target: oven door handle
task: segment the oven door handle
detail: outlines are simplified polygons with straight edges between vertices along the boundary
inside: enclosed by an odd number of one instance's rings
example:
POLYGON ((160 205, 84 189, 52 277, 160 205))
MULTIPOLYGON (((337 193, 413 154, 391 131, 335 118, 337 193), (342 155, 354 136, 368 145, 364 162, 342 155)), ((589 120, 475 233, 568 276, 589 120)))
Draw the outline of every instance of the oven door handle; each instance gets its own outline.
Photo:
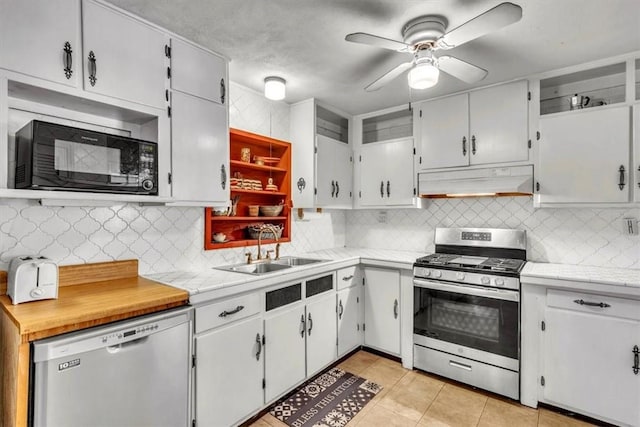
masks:
POLYGON ((520 296, 519 292, 514 290, 494 289, 456 284, 437 282, 417 279, 413 279, 414 286, 435 290, 462 294, 508 301, 519 302, 520 296))

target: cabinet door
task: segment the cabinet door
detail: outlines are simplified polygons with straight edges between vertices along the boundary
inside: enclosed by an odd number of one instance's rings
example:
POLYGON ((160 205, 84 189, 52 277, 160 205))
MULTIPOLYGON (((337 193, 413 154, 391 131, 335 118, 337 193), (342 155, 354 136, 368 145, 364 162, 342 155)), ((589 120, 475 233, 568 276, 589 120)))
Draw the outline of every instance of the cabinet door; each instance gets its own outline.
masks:
POLYGON ((262 347, 258 341, 262 336, 262 318, 253 318, 200 336, 195 338, 195 348, 197 361, 195 375, 195 416, 200 425, 215 426, 225 426, 236 425, 240 420, 259 409, 263 404, 263 391, 262 387, 263 371, 262 347))
POLYGON ((226 61, 222 58, 193 45, 178 39, 171 39, 171 85, 172 89, 203 98, 221 104, 225 104, 227 99, 227 85, 226 72, 227 68, 226 61))
POLYGON ((396 270, 390 270, 370 268, 365 268, 365 304, 364 308, 365 328, 364 342, 367 346, 396 355, 400 355, 400 273, 396 270))
POLYGON ((227 110, 225 106, 178 92, 173 92, 172 100, 172 194, 175 199, 181 201, 195 201, 227 203, 229 196, 228 174, 229 168, 227 110))
POLYGON ((303 305, 299 304, 291 308, 285 309, 265 319, 264 323, 265 327, 265 403, 269 403, 300 382, 305 378, 305 346, 306 326, 305 309, 303 305))
POLYGON ((83 33, 84 90, 164 109, 166 104, 165 93, 167 77, 167 64, 165 54, 165 46, 169 41, 169 37, 152 27, 123 14, 88 0, 82 2, 83 33), (92 52, 95 57, 95 81, 92 80, 90 70, 92 62, 89 58, 92 52))
POLYGON ((80 0, 51 1, 47 0, 0 0, 0 67, 55 82, 75 87, 78 83, 81 58, 80 31, 80 0), (67 56, 64 49, 67 42, 72 52, 68 55, 72 63, 66 62, 67 56), (65 72, 66 65, 70 65, 69 70, 65 72))
POLYGON ((313 99, 309 99, 292 105, 290 111, 290 136, 292 147, 292 180, 291 178, 293 206, 297 208, 310 208, 315 206, 314 187, 315 189, 314 148, 316 143, 315 126, 315 103, 313 99))
POLYGON ((461 94, 432 101, 424 102, 421 107, 422 115, 420 124, 421 134, 421 155, 422 159, 421 170, 450 167, 465 166, 469 163, 470 144, 469 137, 469 107, 468 94, 461 94))
POLYGON ((310 377, 337 359, 337 334, 335 294, 332 292, 327 295, 307 304, 306 310, 307 312, 307 341, 306 345, 307 377, 310 377))
POLYGON ((352 155, 348 144, 324 136, 318 135, 316 138, 317 149, 316 158, 316 185, 317 189, 316 202, 316 206, 327 206, 338 207, 351 206, 352 178, 352 155))
POLYGON ((362 146, 360 156, 361 160, 360 171, 360 204, 364 206, 374 206, 386 204, 386 165, 388 160, 385 157, 387 148, 385 143, 370 143, 362 146))
POLYGON ((360 291, 361 287, 357 285, 337 292, 338 309, 338 357, 341 357, 350 351, 361 345, 361 335, 360 328, 358 323, 359 319, 359 309, 360 291))
POLYGON ((528 160, 528 81, 519 81, 470 92, 469 97, 471 152, 470 159, 471 164, 501 163, 528 160))
POLYGON ((386 143, 386 154, 384 159, 386 162, 386 178, 385 183, 386 205, 411 205, 413 201, 414 176, 413 172, 414 160, 413 150, 414 146, 412 137, 407 139, 386 143))
POLYGON ((619 107, 599 110, 570 112, 540 117, 541 139, 539 146, 539 165, 536 179, 540 186, 539 195, 540 203, 621 202, 628 202, 630 193, 629 184, 630 116, 629 107, 619 107), (626 185, 620 190, 619 183, 621 182, 620 167, 624 167, 623 178, 626 185))
POLYGON ((546 329, 543 333, 544 346, 543 355, 543 374, 545 378, 543 393, 546 402, 574 410, 609 418, 623 424, 636 425, 640 422, 640 377, 633 372, 633 347, 640 344, 640 321, 548 308, 545 314, 546 329))

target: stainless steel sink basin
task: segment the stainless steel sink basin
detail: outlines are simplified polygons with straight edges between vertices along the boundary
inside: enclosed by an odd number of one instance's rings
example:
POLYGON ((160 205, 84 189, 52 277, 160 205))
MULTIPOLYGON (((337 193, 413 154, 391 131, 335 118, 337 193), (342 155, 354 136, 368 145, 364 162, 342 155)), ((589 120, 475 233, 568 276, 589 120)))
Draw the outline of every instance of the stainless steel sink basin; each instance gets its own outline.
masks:
POLYGON ((261 275, 294 267, 301 266, 322 262, 326 260, 287 256, 276 260, 264 260, 249 264, 244 263, 218 267, 214 267, 215 269, 256 275, 261 275))
POLYGON ((320 262, 324 262, 325 260, 307 258, 288 256, 282 257, 278 260, 272 262, 283 265, 294 266, 301 266, 318 263, 320 262))

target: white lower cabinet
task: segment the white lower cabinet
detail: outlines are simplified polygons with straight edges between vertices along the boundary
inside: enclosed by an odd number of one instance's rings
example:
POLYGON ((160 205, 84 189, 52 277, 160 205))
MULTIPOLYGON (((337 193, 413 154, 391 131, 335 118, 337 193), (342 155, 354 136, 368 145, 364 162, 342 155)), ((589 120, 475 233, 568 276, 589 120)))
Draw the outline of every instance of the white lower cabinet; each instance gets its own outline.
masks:
POLYGON ((325 295, 317 297, 314 301, 307 303, 306 308, 307 324, 306 349, 307 367, 306 371, 307 377, 311 377, 322 369, 336 360, 336 345, 337 341, 336 318, 336 305, 335 292, 327 292, 325 295))
POLYGON ((396 270, 365 267, 364 272, 365 277, 364 332, 364 345, 394 355, 400 356, 400 272, 396 270))
POLYGON ((302 303, 298 303, 291 307, 285 308, 273 314, 268 314, 264 321, 265 339, 265 402, 269 403, 300 382, 305 379, 305 346, 306 324, 305 308, 302 303))
POLYGON ((633 366, 638 366, 634 352, 640 345, 640 301, 570 291, 547 290, 547 299, 544 314, 544 330, 542 334, 542 344, 540 389, 543 402, 618 424, 640 426, 640 371, 635 371, 633 366))
POLYGON ((337 292, 338 309, 338 357, 341 357, 361 345, 362 343, 360 324, 360 312, 359 314, 361 286, 354 286, 349 288, 341 290, 337 292))

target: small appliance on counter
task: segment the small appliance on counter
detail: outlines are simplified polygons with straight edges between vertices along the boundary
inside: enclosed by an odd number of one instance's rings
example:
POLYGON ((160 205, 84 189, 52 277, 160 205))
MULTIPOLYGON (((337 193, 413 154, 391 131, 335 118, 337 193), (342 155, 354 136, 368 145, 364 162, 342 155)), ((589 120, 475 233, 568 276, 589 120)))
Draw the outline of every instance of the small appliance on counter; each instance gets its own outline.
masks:
POLYGON ((57 299, 58 293, 58 268, 57 263, 43 256, 34 256, 17 257, 12 259, 9 266, 7 288, 7 293, 14 305, 25 302, 47 299, 57 299))

